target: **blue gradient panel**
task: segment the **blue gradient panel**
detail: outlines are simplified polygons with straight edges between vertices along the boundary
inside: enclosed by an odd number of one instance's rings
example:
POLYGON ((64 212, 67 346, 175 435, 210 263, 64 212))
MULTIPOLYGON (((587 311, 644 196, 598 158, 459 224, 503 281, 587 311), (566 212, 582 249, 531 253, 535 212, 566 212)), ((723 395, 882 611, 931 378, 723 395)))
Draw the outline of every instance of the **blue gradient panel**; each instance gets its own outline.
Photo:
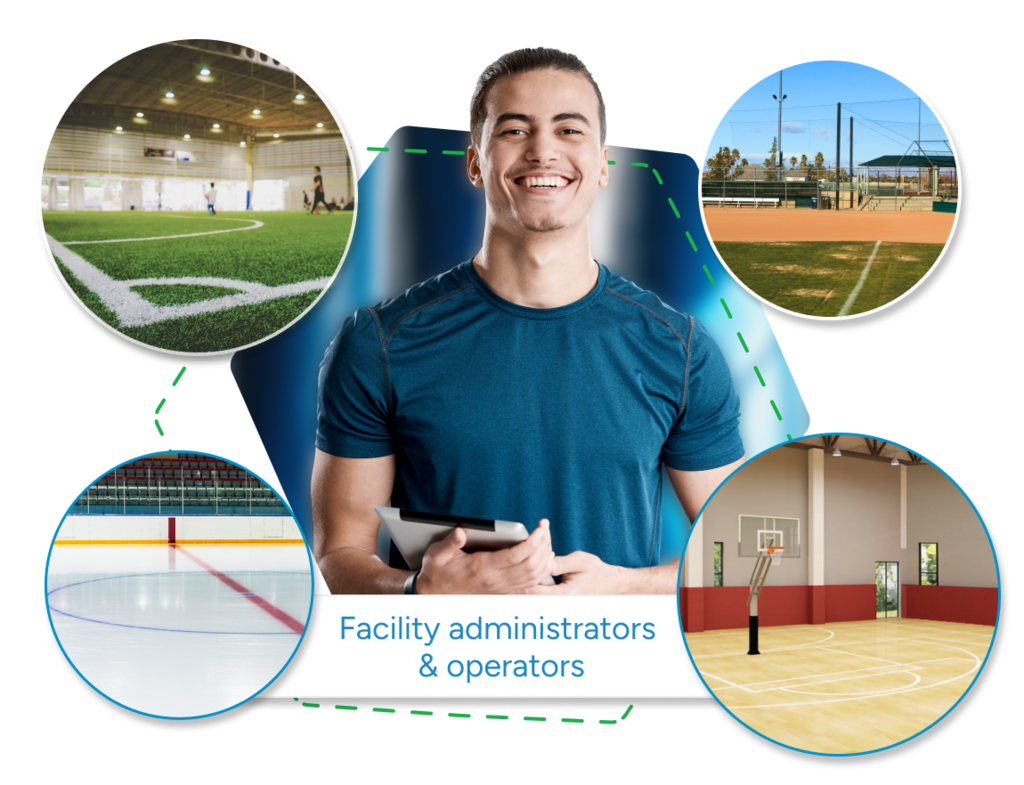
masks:
MULTIPOLYGON (((235 354, 230 367, 290 504, 308 540, 312 537, 310 483, 316 426, 317 375, 324 352, 346 318, 359 308, 397 295, 410 286, 474 256, 480 247, 484 217, 483 191, 468 183, 466 157, 442 152, 467 150, 468 132, 409 127, 398 129, 359 181, 357 218, 351 246, 341 272, 318 303, 294 326, 261 345, 235 354)), ((719 262, 703 229, 698 200, 698 167, 686 155, 610 147, 610 185, 600 192, 591 217, 593 257, 624 277, 658 294, 666 304, 697 317, 717 341, 729 364, 741 403, 741 432, 748 457, 808 430, 809 416, 759 302, 737 285, 719 262)), ((663 507, 662 561, 673 560, 683 551, 687 521, 667 481, 663 507)))

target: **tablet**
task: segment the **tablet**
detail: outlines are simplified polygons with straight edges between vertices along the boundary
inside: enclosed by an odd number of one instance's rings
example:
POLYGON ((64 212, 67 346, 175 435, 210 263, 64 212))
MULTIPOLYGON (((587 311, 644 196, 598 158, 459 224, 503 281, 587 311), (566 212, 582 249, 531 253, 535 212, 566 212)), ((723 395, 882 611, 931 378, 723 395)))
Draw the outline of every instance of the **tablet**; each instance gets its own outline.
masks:
POLYGON ((374 507, 377 513, 399 551, 411 569, 415 570, 421 567, 424 553, 430 545, 447 537, 455 527, 462 527, 467 533, 466 551, 499 550, 512 546, 527 539, 529 533, 523 523, 420 512, 388 507, 374 507))

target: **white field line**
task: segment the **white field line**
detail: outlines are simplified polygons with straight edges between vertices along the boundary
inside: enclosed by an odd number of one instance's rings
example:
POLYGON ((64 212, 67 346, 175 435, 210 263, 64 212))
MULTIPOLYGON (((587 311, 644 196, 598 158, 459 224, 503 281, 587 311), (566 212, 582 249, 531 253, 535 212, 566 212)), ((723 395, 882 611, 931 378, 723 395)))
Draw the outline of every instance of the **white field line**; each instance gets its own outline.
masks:
MULTIPOLYGON (((905 686, 901 687, 892 688, 888 690, 877 690, 865 692, 844 693, 848 696, 866 696, 877 697, 895 693, 903 692, 920 684, 922 680, 920 676, 908 669, 900 671, 894 671, 890 674, 905 673, 913 677, 913 681, 905 686)), ((835 697, 836 693, 825 693, 800 690, 799 686, 779 688, 779 691, 799 695, 808 695, 813 696, 820 695, 831 696, 835 697)), ((833 682, 850 680, 858 678, 866 678, 865 677, 847 677, 843 679, 829 680, 833 682)), ((819 684, 829 683, 829 681, 823 681, 819 684)), ((805 686, 814 686, 814 682, 805 686)))
MULTIPOLYGON (((835 636, 834 632, 826 628, 822 628, 824 632, 828 633, 826 637, 805 643, 781 647, 766 649, 760 649, 762 654, 766 653, 796 650, 806 648, 815 647, 831 639, 835 636)), ((747 651, 723 653, 709 655, 694 655, 695 659, 705 660, 739 656, 749 656, 747 651)))
MULTIPOLYGON (((226 218, 220 220, 241 221, 250 223, 252 225, 235 229, 225 229, 206 232, 190 233, 156 237, 134 238, 104 240, 82 241, 66 241, 63 245, 94 244, 117 243, 143 241, 178 239, 178 238, 202 236, 224 233, 244 231, 259 228, 265 225, 261 222, 253 219, 232 219, 226 218)), ((187 216, 164 216, 182 218, 187 216)))
MULTIPOLYGON (((732 711, 763 709, 775 709, 785 707, 816 705, 831 703, 848 702, 873 699, 890 695, 901 694, 937 687, 968 677, 977 671, 981 666, 981 660, 975 655, 968 651, 946 644, 937 645, 960 651, 971 659, 959 658, 943 658, 947 659, 964 659, 975 664, 965 673, 935 683, 909 687, 895 692, 882 693, 875 695, 862 695, 823 700, 805 701, 747 706, 727 706, 732 711)), ((916 665, 926 661, 921 661, 917 663, 906 663, 907 666, 916 665)))
POLYGON ((222 310, 242 305, 249 305, 326 288, 331 279, 326 277, 273 287, 258 283, 215 277, 150 278, 118 281, 106 274, 58 241, 47 234, 47 240, 53 254, 118 317, 121 328, 147 325, 170 319, 222 310), (131 291, 131 287, 151 284, 194 284, 237 288, 241 293, 183 305, 159 306, 149 302, 136 292, 131 291))
POLYGON ((736 684, 721 677, 704 671, 700 671, 701 675, 706 677, 715 679, 729 686, 725 688, 721 690, 734 688, 742 690, 746 692, 753 692, 744 686, 736 684))
POLYGON ((858 281, 855 287, 844 304, 838 315, 839 317, 846 316, 852 307, 864 284, 875 257, 882 241, 877 241, 873 249, 858 281))
MULTIPOLYGON (((749 690, 753 692, 758 692, 782 688, 782 686, 764 686, 768 685, 781 685, 785 682, 796 681, 823 677, 842 676, 849 674, 874 675, 886 675, 893 672, 903 672, 909 666, 903 665, 896 666, 883 665, 866 668, 852 669, 822 674, 807 675, 789 678, 750 683, 743 685, 748 688, 757 687, 763 687, 765 689, 749 690), (894 671, 894 667, 899 669, 894 671)), ((917 669, 911 666, 911 670, 917 669)))

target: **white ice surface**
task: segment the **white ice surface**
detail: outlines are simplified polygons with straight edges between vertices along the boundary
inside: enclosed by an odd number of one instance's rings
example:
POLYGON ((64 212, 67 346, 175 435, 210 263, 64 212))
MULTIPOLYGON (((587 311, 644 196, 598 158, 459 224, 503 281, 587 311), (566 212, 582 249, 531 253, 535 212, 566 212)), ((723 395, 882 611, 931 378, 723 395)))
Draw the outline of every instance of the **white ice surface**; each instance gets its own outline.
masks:
POLYGON ((311 602, 311 573, 305 546, 152 546, 57 545, 52 551, 47 580, 48 599, 54 628, 65 653, 85 679, 111 699, 144 713, 170 717, 195 717, 217 712, 247 699, 268 684, 288 661, 300 640, 298 633, 186 556, 184 549, 304 625, 311 602))

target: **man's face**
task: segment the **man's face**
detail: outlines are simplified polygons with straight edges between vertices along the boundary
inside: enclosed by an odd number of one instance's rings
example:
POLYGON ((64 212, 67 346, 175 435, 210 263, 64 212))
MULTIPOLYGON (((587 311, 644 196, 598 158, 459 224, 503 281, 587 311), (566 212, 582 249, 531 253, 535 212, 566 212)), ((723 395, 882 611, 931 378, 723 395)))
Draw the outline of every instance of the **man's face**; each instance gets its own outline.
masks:
POLYGON ((599 101, 595 90, 586 77, 570 72, 545 69, 503 78, 493 85, 486 99, 487 112, 478 149, 470 147, 468 165, 470 178, 474 185, 484 187, 489 214, 511 232, 547 232, 573 227, 586 220, 599 187, 606 187, 608 178, 607 149, 600 142, 599 101))

